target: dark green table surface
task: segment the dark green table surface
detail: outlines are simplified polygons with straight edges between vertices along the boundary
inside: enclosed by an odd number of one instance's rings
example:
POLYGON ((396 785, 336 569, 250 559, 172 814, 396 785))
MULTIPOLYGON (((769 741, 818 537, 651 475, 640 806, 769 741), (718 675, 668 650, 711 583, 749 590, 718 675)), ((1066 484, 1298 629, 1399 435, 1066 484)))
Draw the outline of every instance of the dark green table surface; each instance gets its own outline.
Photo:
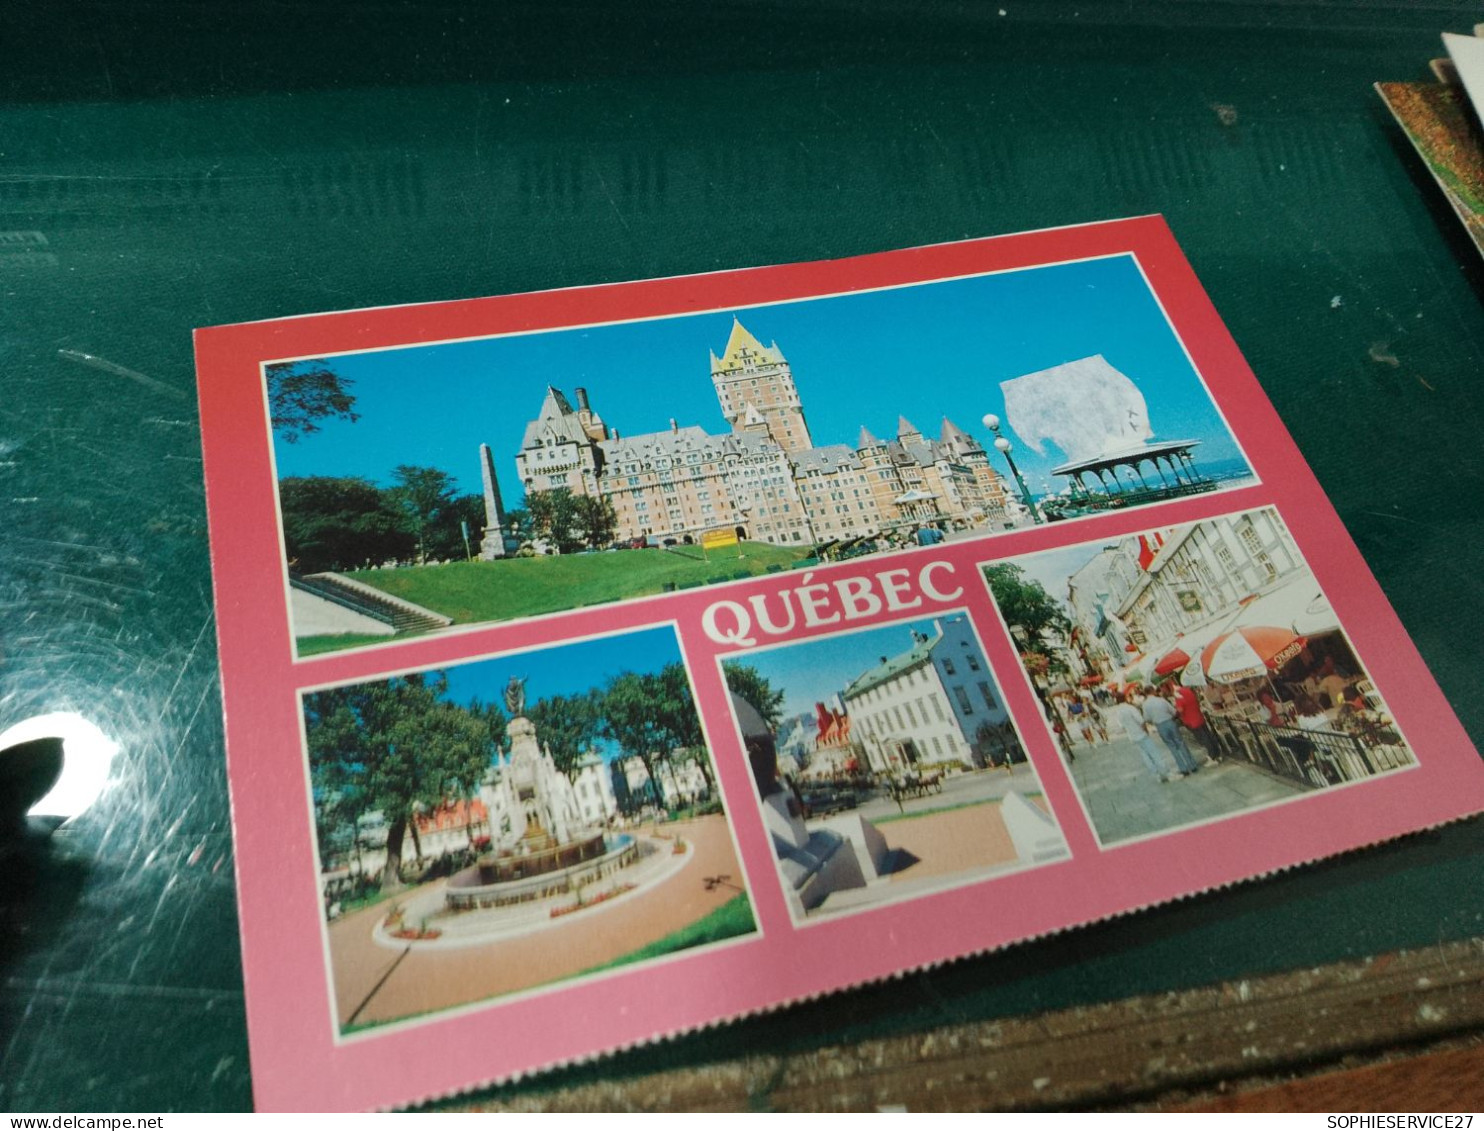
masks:
MULTIPOLYGON (((196 326, 339 308, 423 301, 828 257, 1147 212, 1162 212, 1472 736, 1482 738, 1484 323, 1481 262, 1370 86, 1374 80, 1424 78, 1441 30, 1468 30, 1473 4, 1111 2, 590 4, 381 3, 337 8, 243 2, 10 5, 0 81, 0 230, 41 234, 0 241, 0 727, 39 711, 78 710, 122 743, 114 781, 102 800, 39 855, 6 862, 0 952, 0 1107, 25 1110, 238 1109, 251 1104, 190 332, 196 326)), ((774 1051, 1184 987, 1484 933, 1484 824, 1469 822, 1285 876, 521 1085, 523 1090, 704 1062, 762 1046, 774 1051)))

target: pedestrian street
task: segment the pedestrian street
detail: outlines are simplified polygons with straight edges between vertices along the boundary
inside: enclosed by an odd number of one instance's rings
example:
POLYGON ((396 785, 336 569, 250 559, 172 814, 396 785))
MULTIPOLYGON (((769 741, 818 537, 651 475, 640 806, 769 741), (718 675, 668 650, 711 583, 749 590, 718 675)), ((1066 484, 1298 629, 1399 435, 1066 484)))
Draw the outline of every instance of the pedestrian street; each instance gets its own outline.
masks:
MULTIPOLYGON (((1101 842, 1108 844, 1205 821, 1279 801, 1308 791, 1250 766, 1229 761, 1207 762, 1195 746, 1191 747, 1202 767, 1199 773, 1163 784, 1151 777, 1135 745, 1124 738, 1090 746, 1081 742, 1075 743, 1070 771, 1101 842)), ((1153 743, 1170 771, 1174 769, 1173 759, 1157 737, 1153 743)))

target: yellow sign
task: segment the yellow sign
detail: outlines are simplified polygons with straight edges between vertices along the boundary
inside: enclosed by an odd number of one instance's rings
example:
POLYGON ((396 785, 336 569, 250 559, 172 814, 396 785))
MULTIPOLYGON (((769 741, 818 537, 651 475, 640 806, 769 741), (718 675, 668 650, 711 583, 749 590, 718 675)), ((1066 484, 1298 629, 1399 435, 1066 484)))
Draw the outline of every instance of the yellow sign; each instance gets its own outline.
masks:
POLYGON ((701 539, 702 547, 707 550, 714 549, 737 544, 739 540, 734 528, 724 528, 708 531, 702 534, 701 539))

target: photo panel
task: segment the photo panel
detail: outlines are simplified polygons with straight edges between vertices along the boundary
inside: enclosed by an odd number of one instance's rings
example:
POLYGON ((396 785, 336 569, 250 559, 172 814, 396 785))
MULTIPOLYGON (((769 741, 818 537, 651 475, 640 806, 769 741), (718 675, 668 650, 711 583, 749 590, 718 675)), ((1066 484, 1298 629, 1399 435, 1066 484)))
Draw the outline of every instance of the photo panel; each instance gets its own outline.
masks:
POLYGON ((785 896, 795 923, 814 922, 1069 858, 1070 854, 967 611, 956 611, 724 657, 719 660, 785 896))
POLYGON ((305 691, 300 694, 327 952, 337 1029, 341 1036, 535 990, 755 933, 757 927, 738 852, 675 631, 670 625, 305 691))
POLYGON ((1418 762, 1276 507, 1267 507, 986 563, 980 566, 1092 827, 1104 846, 1132 841, 1414 768, 1418 762))
POLYGON ((1002 533, 1253 484, 1254 473, 1132 252, 762 305, 266 363, 262 366, 295 654, 303 656, 743 579, 901 548, 1002 533))

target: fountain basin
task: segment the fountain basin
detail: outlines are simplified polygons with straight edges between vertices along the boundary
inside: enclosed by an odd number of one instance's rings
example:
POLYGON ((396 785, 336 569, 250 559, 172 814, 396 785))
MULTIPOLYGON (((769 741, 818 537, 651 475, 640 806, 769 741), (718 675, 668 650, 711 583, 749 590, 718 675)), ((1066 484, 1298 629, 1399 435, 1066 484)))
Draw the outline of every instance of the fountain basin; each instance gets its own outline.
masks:
POLYGON ((636 862, 640 846, 633 836, 596 834, 579 840, 521 853, 490 855, 481 858, 474 866, 451 876, 444 890, 446 909, 456 912, 499 907, 553 898, 603 878, 636 862))

